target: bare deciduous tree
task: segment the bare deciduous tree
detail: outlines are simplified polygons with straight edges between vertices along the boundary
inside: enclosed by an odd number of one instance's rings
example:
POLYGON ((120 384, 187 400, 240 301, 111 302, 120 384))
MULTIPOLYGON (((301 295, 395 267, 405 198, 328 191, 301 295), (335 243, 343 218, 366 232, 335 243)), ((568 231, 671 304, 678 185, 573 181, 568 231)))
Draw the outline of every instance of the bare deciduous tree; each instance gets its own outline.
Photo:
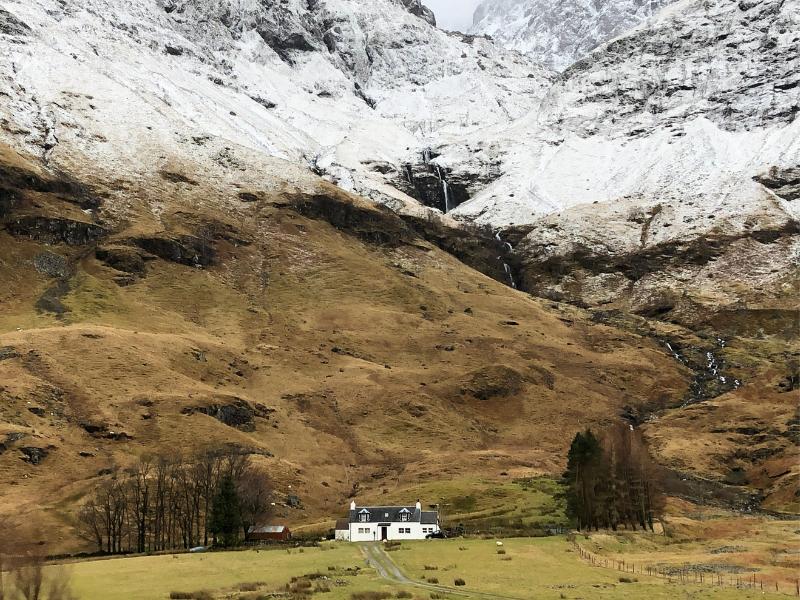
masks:
POLYGON ((229 476, 240 495, 247 521, 246 528, 267 516, 272 490, 266 473, 255 468, 249 454, 235 450, 210 450, 188 458, 178 457, 143 458, 135 467, 124 473, 118 472, 97 488, 93 496, 81 507, 78 517, 80 535, 96 544, 99 551, 111 553, 159 551, 179 547, 190 548, 199 544, 207 545, 209 540, 209 518, 213 500, 221 480, 229 476))

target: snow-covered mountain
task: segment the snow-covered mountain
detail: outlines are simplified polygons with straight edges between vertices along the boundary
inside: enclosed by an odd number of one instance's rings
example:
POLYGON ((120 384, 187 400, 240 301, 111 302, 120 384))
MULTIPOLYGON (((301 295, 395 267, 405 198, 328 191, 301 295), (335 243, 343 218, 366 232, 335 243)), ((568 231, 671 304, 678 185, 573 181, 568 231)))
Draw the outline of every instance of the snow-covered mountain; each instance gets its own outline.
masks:
MULTIPOLYGON (((786 293, 787 277, 796 272, 799 211, 791 193, 778 194, 764 183, 767 172, 789 173, 800 161, 800 2, 769 0, 747 2, 682 0, 664 9, 654 21, 602 46, 565 71, 550 90, 538 113, 516 122, 496 138, 486 152, 501 163, 502 176, 454 212, 464 218, 493 224, 524 225, 529 232, 518 248, 529 270, 529 288, 593 304, 628 299, 636 311, 675 304, 660 297, 689 289, 701 292, 711 304, 743 303, 742 290, 755 288, 774 299, 786 293), (636 278, 623 274, 626 265, 639 264, 636 278), (687 258, 693 244, 701 256, 687 258), (540 277, 541 270, 561 275, 540 277)), ((772 187, 791 186, 790 175, 772 187)))
POLYGON ((0 64, 0 104, 4 118, 2 137, 57 165, 79 168, 89 163, 113 173, 151 171, 167 160, 201 163, 228 170, 244 151, 306 164, 346 188, 398 206, 414 201, 385 183, 404 178, 402 164, 416 161, 426 147, 493 124, 504 124, 535 110, 551 84, 551 73, 526 58, 501 49, 486 40, 438 30, 433 15, 416 0, 289 0, 277 3, 254 0, 93 0, 67 4, 56 0, 3 0, 0 4, 0 38, 4 59, 0 64))
POLYGON ((484 0, 476 9, 471 33, 490 36, 504 46, 529 55, 541 63, 559 71, 563 70, 587 54, 591 49, 629 30, 650 18, 661 8, 673 0, 570 0, 559 2, 548 0, 484 0))
MULTIPOLYGON (((416 0, 288 0, 278 3, 255 0, 89 0, 71 4, 56 0, 0 0, 0 139, 41 157, 54 168, 120 180, 121 199, 107 204, 105 217, 124 212, 124 186, 176 164, 219 181, 234 181, 276 170, 275 159, 313 170, 341 186, 401 211, 437 214, 425 205, 443 210, 460 221, 500 228, 525 227, 517 249, 526 288, 593 304, 636 295, 605 261, 722 236, 729 241, 759 237, 782 241, 772 246, 747 246, 747 254, 757 264, 791 265, 797 237, 793 233, 798 213, 788 189, 800 155, 798 121, 800 57, 798 0, 678 0, 633 30, 597 48, 558 76, 517 51, 503 49, 487 38, 444 32, 434 27, 435 17, 416 0), (539 277, 537 269, 564 260, 568 271, 575 255, 595 257, 583 283, 539 277)), ((747 273, 749 290, 765 282, 765 273, 747 273)), ((675 287, 672 274, 655 287, 675 287)), ((661 263, 647 267, 663 276, 661 263)), ((699 278, 698 269, 681 277, 699 278)))

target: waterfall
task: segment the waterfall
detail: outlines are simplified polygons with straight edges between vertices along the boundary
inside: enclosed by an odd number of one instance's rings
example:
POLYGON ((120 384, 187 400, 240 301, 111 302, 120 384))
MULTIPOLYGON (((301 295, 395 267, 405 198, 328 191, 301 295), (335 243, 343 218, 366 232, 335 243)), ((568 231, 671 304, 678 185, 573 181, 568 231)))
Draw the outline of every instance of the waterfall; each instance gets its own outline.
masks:
POLYGON ((502 239, 500 235, 500 231, 498 230, 495 234, 495 239, 503 245, 510 252, 512 252, 514 248, 513 247, 510 243, 502 239))
POLYGON ((425 165, 429 164, 430 162, 431 156, 431 152, 430 148, 425 148, 423 151, 423 161, 425 165))
MULTIPOLYGON (((510 265, 507 263, 503 262, 503 267, 509 279, 510 284, 513 289, 517 289, 516 283, 515 283, 510 265)), ((513 250, 513 246, 509 243, 503 240, 500 234, 499 229, 495 234, 495 239, 505 248, 510 252, 514 251, 513 250)), ((502 261, 504 257, 498 256, 498 260, 502 261)))
POLYGON ((407 179, 410 184, 413 184, 413 175, 412 168, 410 164, 406 164, 405 167, 406 175, 407 179))
POLYGON ((446 214, 450 211, 450 207, 449 186, 444 175, 443 174, 442 169, 439 165, 435 165, 437 178, 442 182, 442 187, 444 199, 444 213, 446 214))
POLYGON ((510 283, 510 284, 513 289, 517 289, 517 287, 512 274, 511 268, 507 263, 503 263, 503 266, 505 271, 508 276, 510 283))

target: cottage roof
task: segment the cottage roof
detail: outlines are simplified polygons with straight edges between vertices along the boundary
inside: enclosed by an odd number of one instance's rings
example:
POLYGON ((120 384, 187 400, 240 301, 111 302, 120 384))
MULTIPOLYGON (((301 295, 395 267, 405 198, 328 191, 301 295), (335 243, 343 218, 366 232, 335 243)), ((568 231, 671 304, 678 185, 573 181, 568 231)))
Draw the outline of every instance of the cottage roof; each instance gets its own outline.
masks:
POLYGON ((337 519, 335 525, 335 530, 347 530, 349 527, 349 519, 345 518, 343 519, 337 519))
POLYGON ((271 525, 267 526, 252 526, 248 529, 248 533, 252 534, 259 533, 257 534, 276 533, 283 533, 286 529, 286 527, 282 525, 271 525))
POLYGON ((438 524, 438 513, 435 511, 423 511, 421 515, 421 524, 438 524))
MULTIPOLYGON (((423 512, 414 506, 397 506, 365 507, 357 506, 354 510, 350 510, 349 519, 350 523, 365 522, 369 522, 373 523, 380 522, 421 522, 423 512), (367 515, 366 520, 362 520, 362 515, 367 515)), ((431 523, 436 523, 435 519, 431 523)))

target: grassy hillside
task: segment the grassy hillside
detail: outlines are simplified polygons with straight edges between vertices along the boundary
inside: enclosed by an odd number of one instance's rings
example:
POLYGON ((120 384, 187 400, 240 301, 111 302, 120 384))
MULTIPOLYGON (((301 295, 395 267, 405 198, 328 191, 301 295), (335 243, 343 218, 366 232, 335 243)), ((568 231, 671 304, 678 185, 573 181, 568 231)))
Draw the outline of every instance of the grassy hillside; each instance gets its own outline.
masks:
MULTIPOLYGON (((275 475, 279 506, 288 492, 301 496, 302 508, 280 507, 276 520, 327 527, 351 496, 374 499, 463 499, 460 516, 475 519, 509 518, 531 523, 533 514, 502 481, 562 470, 566 448, 577 429, 606 423, 631 410, 642 414, 682 403, 694 374, 671 357, 651 334, 600 322, 588 312, 527 296, 486 276, 438 248, 452 244, 479 268, 486 258, 442 225, 417 226, 278 161, 243 173, 241 181, 203 178, 189 166, 167 164, 163 170, 127 180, 96 179, 86 165, 70 176, 45 172, 36 162, 2 148, 0 160, 4 183, 0 199, 0 281, 0 374, 0 510, 32 525, 54 551, 83 548, 73 529, 75 510, 88 491, 143 455, 187 453, 212 446, 231 445, 251 453, 275 475), (434 245, 416 232, 435 228, 434 245)), ((668 460, 701 460, 694 446, 677 447, 676 416, 654 435, 668 460)), ((786 406, 778 407, 775 416, 788 421, 786 406)))

